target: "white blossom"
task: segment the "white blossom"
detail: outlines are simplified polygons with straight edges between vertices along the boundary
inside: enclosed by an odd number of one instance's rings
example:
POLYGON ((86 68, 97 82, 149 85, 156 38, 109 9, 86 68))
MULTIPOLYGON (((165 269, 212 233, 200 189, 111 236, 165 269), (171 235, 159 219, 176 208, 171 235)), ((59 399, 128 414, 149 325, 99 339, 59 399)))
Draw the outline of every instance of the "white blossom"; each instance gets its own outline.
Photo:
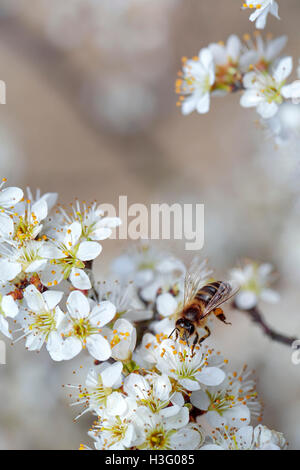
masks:
POLYGON ((182 113, 185 115, 189 114, 195 110, 200 114, 204 114, 208 112, 210 107, 210 96, 215 79, 215 68, 213 55, 209 48, 205 48, 200 51, 198 57, 185 61, 183 68, 183 73, 182 78, 178 79, 176 83, 177 92, 182 93, 183 102, 179 101, 182 107, 182 113), (188 96, 184 98, 187 94, 188 96))
POLYGON ((64 279, 69 279, 75 288, 83 290, 91 288, 91 283, 87 274, 84 270, 86 261, 94 260, 101 253, 102 248, 99 243, 92 241, 81 241, 82 229, 81 225, 77 220, 67 227, 57 240, 46 241, 41 250, 43 257, 49 260, 48 264, 41 277, 42 282, 48 287, 59 284, 64 279))
POLYGON ((115 315, 116 311, 114 305, 107 301, 96 304, 88 300, 86 296, 80 291, 72 291, 67 300, 67 312, 65 316, 64 322, 61 327, 62 334, 64 339, 52 346, 55 350, 55 360, 69 360, 79 354, 81 350, 87 348, 88 352, 97 360, 102 361, 108 360, 111 355, 111 348, 109 342, 102 334, 102 327, 109 323, 115 315))
POLYGON ((121 398, 123 410, 123 413, 114 413, 112 412, 108 413, 108 407, 106 408, 107 412, 101 415, 97 424, 93 428, 93 429, 89 434, 95 441, 95 446, 96 450, 123 450, 131 448, 133 446, 137 439, 134 423, 134 421, 138 408, 136 403, 131 397, 121 398))
POLYGON ((283 101, 284 95, 290 93, 290 88, 285 88, 284 86, 287 78, 292 71, 293 64, 291 56, 280 60, 272 75, 266 72, 253 71, 246 74, 243 79, 243 84, 246 90, 243 94, 240 100, 241 107, 256 107, 257 111, 263 119, 268 119, 272 117, 277 113, 279 106, 283 101))
POLYGON ((117 414, 122 414, 125 410, 124 401, 122 397, 122 394, 117 391, 122 385, 122 372, 123 366, 121 362, 116 362, 112 364, 105 362, 103 362, 95 368, 91 368, 88 372, 85 383, 85 386, 80 386, 69 385, 67 386, 78 390, 78 398, 72 405, 83 405, 85 409, 74 419, 77 419, 87 412, 92 411, 100 415, 106 414, 115 416, 117 414))
POLYGON ((29 285, 24 292, 24 297, 26 304, 22 308, 18 316, 18 320, 24 332, 22 337, 26 337, 26 348, 31 351, 40 351, 44 343, 46 343, 48 351, 51 357, 55 358, 55 345, 60 339, 59 329, 64 318, 64 314, 58 305, 62 297, 63 293, 58 291, 47 291, 42 293, 33 285, 29 285))
POLYGON ((77 200, 70 214, 67 210, 60 208, 61 213, 63 216, 62 222, 69 225, 76 221, 80 223, 82 228, 81 238, 90 241, 99 241, 104 240, 110 237, 113 229, 121 225, 121 220, 117 217, 109 217, 105 216, 103 211, 95 202, 88 205, 84 202, 81 207, 80 203, 77 200))
POLYGON ((47 264, 47 260, 43 255, 42 250, 44 242, 34 241, 36 240, 30 240, 20 245, 15 241, 6 239, 0 246, 0 279, 3 281, 12 281, 23 272, 26 275, 32 273, 40 272, 44 270, 47 264))
POLYGON ((261 411, 261 405, 258 400, 254 381, 250 378, 251 372, 245 366, 240 373, 235 372, 227 374, 225 380, 218 386, 211 387, 210 385, 206 387, 202 386, 201 390, 192 392, 190 400, 194 406, 202 411, 206 411, 205 415, 210 425, 214 428, 225 426, 240 428, 249 425, 251 418, 258 418, 261 411))
POLYGON ((278 5, 277 1, 273 0, 245 0, 243 6, 246 9, 250 8, 255 10, 250 16, 250 21, 255 22, 257 29, 264 29, 266 25, 267 18, 269 13, 279 19, 278 10, 278 5))
POLYGON ((172 389, 172 385, 167 375, 165 374, 160 375, 155 373, 149 374, 145 377, 132 372, 124 381, 124 392, 129 396, 136 400, 137 404, 141 406, 147 406, 151 411, 156 412, 164 408, 169 405, 172 389))
POLYGON ((157 350, 157 362, 156 367, 160 372, 165 374, 177 382, 177 392, 188 391, 201 390, 201 384, 213 386, 222 383, 225 378, 225 373, 218 367, 211 367, 207 365, 207 358, 200 348, 196 347, 193 352, 189 347, 179 341, 176 342, 170 339, 162 341, 157 350))
POLYGON ((14 209, 13 219, 12 220, 13 224, 12 237, 16 240, 21 244, 27 241, 36 239, 36 238, 40 233, 43 227, 42 223, 46 218, 48 214, 48 207, 47 202, 45 198, 41 198, 34 202, 29 199, 24 200, 16 205, 14 209))
POLYGON ((251 309, 256 306, 259 300, 271 303, 275 303, 279 301, 279 294, 268 286, 274 279, 273 265, 266 263, 261 264, 254 262, 248 262, 243 267, 232 269, 229 274, 232 279, 238 282, 240 286, 240 290, 235 297, 235 303, 237 307, 243 310, 251 309))
POLYGON ((188 408, 175 405, 164 409, 157 413, 154 413, 146 407, 139 407, 135 420, 135 426, 137 437, 134 444, 138 449, 145 450, 167 450, 171 449, 176 450, 184 449, 189 450, 193 450, 200 447, 202 440, 202 433, 193 429, 188 427, 189 417, 188 408))

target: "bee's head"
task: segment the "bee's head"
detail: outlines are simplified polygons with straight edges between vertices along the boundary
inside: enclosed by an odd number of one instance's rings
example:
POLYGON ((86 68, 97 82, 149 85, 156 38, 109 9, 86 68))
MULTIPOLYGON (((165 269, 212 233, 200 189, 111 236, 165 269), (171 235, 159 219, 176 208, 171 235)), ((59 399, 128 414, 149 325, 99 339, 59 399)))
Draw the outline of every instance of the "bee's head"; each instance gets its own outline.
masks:
POLYGON ((186 341, 195 331, 195 328, 193 324, 188 320, 184 318, 181 318, 176 321, 176 328, 178 331, 181 339, 186 341))

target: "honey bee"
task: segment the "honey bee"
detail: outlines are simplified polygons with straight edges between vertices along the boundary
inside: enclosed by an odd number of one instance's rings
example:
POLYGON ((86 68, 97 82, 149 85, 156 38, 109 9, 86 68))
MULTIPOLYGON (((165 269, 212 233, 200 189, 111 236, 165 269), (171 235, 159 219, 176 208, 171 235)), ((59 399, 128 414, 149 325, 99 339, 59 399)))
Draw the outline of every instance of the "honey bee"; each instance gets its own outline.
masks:
POLYGON ((187 272, 184 283, 184 300, 182 310, 177 314, 177 318, 174 329, 170 336, 176 331, 176 341, 179 338, 188 344, 190 338, 194 336, 192 347, 192 351, 197 344, 201 344, 205 339, 209 337, 211 333, 209 328, 206 324, 208 318, 212 313, 221 321, 226 324, 232 324, 227 322, 223 310, 219 307, 236 294, 239 289, 239 285, 232 281, 216 281, 205 284, 203 280, 204 276, 207 272, 204 272, 204 262, 199 267, 193 271, 187 272), (206 333, 200 337, 199 332, 200 329, 204 329, 206 333))

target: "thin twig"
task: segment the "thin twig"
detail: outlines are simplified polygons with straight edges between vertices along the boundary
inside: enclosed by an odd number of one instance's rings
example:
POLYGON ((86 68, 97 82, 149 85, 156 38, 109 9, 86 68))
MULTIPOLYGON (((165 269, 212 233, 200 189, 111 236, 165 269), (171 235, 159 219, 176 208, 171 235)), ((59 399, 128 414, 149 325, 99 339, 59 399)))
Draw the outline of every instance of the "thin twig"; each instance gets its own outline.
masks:
POLYGON ((234 308, 246 314, 250 317, 253 322, 259 324, 265 335, 269 337, 272 340, 291 347, 294 342, 299 339, 295 337, 290 337, 280 333, 276 331, 267 324, 263 316, 260 312, 256 306, 251 309, 247 310, 239 310, 234 302, 234 308))

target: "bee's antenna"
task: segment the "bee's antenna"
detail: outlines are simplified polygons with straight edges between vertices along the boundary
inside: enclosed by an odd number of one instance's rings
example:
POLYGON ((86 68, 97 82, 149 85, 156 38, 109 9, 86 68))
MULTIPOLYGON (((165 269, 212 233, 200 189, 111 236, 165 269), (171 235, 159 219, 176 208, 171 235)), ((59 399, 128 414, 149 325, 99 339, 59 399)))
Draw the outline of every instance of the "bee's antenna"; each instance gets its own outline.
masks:
POLYGON ((178 331, 178 329, 176 326, 172 331, 168 337, 168 339, 172 336, 175 331, 178 331))

